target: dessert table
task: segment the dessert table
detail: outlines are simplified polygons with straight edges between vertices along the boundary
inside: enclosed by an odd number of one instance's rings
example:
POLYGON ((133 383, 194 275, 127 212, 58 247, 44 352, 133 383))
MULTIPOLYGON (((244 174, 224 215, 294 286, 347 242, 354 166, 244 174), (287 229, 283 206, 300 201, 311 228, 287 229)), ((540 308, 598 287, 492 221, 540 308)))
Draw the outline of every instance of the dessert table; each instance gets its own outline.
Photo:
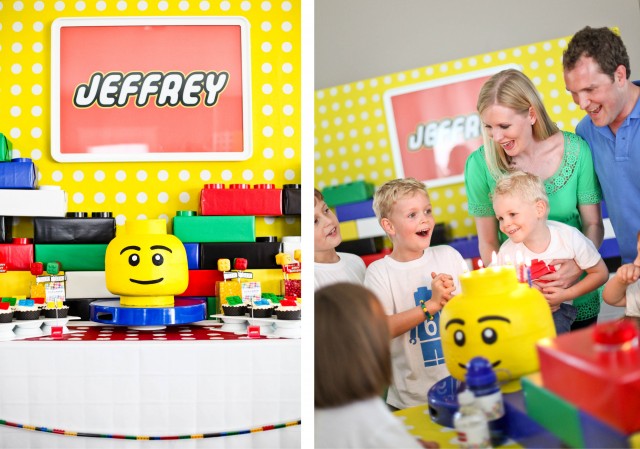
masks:
POLYGON ((262 337, 255 339, 220 330, 220 325, 207 321, 155 330, 143 330, 76 321, 68 324, 69 331, 58 340, 49 336, 0 342, 0 420, 11 424, 0 426, 0 447, 13 448, 292 448, 301 446, 301 426, 297 425, 301 415, 301 339, 262 337), (181 440, 135 441, 122 438, 181 436, 181 440), (34 431, 16 427, 14 425, 43 427, 49 431, 34 431), (71 436, 72 432, 85 433, 93 437, 71 436))

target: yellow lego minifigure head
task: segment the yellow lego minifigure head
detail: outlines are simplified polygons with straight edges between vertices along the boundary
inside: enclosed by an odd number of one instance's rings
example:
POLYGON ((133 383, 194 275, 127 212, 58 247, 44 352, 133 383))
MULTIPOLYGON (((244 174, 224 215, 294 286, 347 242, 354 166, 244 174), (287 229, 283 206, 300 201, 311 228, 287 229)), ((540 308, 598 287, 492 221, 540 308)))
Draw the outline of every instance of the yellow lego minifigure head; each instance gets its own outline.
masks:
POLYGON ((539 364, 535 344, 542 338, 555 336, 555 329, 549 305, 541 293, 537 290, 517 281, 515 269, 511 266, 485 268, 461 275, 460 279, 462 294, 456 296, 446 304, 441 313, 440 321, 442 344, 445 362, 449 371, 453 377, 461 381, 465 381, 466 365, 473 357, 482 356, 489 360, 497 374, 503 392, 509 393, 520 389, 519 377, 539 370, 539 364))
POLYGON ((184 292, 188 285, 188 263, 184 246, 178 238, 166 233, 166 222, 160 219, 126 221, 123 235, 116 236, 107 247, 105 259, 106 285, 109 292, 121 296, 121 304, 132 306, 173 306, 173 295, 178 295, 184 292))

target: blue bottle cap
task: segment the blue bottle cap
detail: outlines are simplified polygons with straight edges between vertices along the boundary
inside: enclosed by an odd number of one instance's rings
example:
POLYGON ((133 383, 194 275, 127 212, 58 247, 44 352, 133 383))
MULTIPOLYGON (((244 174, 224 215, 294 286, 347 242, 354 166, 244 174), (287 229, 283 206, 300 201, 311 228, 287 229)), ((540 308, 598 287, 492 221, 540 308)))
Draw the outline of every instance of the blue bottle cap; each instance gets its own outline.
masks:
POLYGON ((465 377, 466 382, 469 387, 492 385, 497 382, 497 377, 489 360, 483 357, 474 357, 466 365, 467 370, 465 377))

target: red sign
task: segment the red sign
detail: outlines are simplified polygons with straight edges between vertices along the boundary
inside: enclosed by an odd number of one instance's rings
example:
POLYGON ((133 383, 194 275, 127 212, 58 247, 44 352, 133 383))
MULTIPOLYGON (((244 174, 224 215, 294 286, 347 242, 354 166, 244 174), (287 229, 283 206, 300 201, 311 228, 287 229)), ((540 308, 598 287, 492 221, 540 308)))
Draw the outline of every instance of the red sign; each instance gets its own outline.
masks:
POLYGON ((430 186, 443 185, 462 181, 465 163, 469 154, 482 145, 481 121, 476 109, 477 98, 481 87, 490 76, 509 67, 502 66, 489 69, 418 84, 387 90, 384 95, 385 110, 393 151, 397 177, 412 177, 425 182, 430 186))
POLYGON ((241 160, 251 157, 250 72, 248 46, 248 24, 244 19, 235 17, 201 18, 159 18, 57 19, 52 26, 52 157, 59 162, 164 161, 241 160))

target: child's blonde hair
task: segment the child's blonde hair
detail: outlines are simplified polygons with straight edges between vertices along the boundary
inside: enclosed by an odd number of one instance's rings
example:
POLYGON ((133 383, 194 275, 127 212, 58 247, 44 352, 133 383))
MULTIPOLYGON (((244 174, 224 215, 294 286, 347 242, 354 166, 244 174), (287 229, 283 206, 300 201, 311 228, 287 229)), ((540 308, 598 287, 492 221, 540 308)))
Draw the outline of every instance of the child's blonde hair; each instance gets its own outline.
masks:
POLYGON ((510 196, 515 197, 525 202, 534 203, 538 201, 543 201, 549 209, 549 202, 545 187, 541 179, 535 175, 521 171, 516 171, 497 180, 495 189, 492 195, 492 200, 499 196, 510 196))
POLYGON ((381 395, 391 381, 390 334, 385 313, 379 301, 371 291, 360 285, 347 283, 337 283, 317 290, 314 294, 314 336, 315 348, 314 355, 315 375, 314 398, 315 406, 319 408, 336 407, 356 401, 381 395))
POLYGON ((378 188, 374 194, 373 205, 373 209, 379 222, 384 218, 388 218, 391 213, 393 205, 400 199, 413 195, 417 192, 423 192, 428 196, 427 188, 423 183, 413 178, 401 178, 393 180, 387 182, 378 188))

